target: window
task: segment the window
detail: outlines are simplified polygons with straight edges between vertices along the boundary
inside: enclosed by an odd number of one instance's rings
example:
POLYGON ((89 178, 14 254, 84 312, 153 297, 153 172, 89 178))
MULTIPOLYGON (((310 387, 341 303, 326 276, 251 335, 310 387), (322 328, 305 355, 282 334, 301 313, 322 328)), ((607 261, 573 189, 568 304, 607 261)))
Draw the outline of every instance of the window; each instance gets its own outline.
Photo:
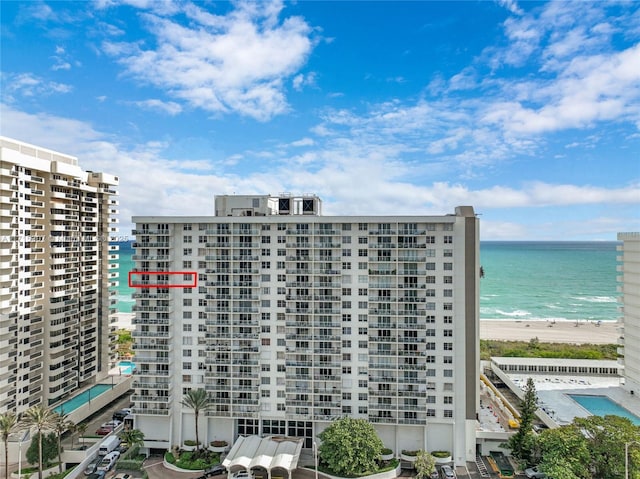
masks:
POLYGON ((453 349, 453 343, 446 342, 444 343, 443 344, 443 349, 446 351, 452 351, 453 349))
POLYGON ((447 418, 452 418, 453 416, 453 411, 451 410, 444 410, 444 417, 447 418))
POLYGON ((183 332, 191 332, 192 330, 192 325, 189 323, 183 323, 183 332))
POLYGON ((444 331, 444 336, 447 337, 453 337, 453 331, 454 330, 446 329, 444 331))
POLYGON ((351 244, 351 237, 349 236, 343 236, 342 239, 342 243, 345 244, 351 244))
POLYGON ((192 306, 192 299, 190 298, 183 298, 183 306, 188 307, 192 306))
POLYGON ((186 248, 184 249, 183 250, 183 256, 188 256, 192 255, 192 249, 190 248, 186 248))
POLYGON ((192 225, 190 224, 183 224, 183 231, 191 231, 192 229, 192 225))
POLYGON ((345 270, 350 270, 351 268, 351 263, 345 262, 343 262, 342 265, 342 269, 345 270))
POLYGON ((350 257, 351 255, 351 250, 349 249, 342 249, 342 256, 345 257, 350 257))
POLYGON ((361 257, 367 257, 368 255, 368 250, 366 249, 359 249, 358 252, 358 256, 361 257))
POLYGON ((444 236, 444 243, 447 244, 452 244, 453 242, 453 236, 444 236))
POLYGON ((445 271, 449 271, 453 270, 453 263, 446 262, 442 264, 445 271))
POLYGON ((186 243, 192 243, 192 236, 183 236, 183 242, 186 243))

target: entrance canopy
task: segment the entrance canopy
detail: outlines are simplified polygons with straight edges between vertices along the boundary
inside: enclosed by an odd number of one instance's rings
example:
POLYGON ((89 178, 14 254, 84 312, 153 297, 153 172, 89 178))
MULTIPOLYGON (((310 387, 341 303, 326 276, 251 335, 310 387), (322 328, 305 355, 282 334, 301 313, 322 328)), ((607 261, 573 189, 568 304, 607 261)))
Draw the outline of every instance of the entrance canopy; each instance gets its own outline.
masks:
POLYGON ((272 477, 272 470, 279 468, 287 471, 290 479, 292 470, 296 469, 303 443, 303 438, 279 436, 270 436, 262 438, 254 435, 238 438, 222 463, 227 469, 230 475, 244 468, 249 474, 253 468, 262 468, 268 472, 268 479, 272 477))

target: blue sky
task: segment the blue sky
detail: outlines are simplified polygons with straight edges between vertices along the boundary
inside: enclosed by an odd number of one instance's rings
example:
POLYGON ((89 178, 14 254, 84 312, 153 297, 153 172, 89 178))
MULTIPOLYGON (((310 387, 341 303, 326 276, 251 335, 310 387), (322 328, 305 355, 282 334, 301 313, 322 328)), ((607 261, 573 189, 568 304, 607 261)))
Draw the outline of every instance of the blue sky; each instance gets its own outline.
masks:
POLYGON ((3 135, 77 156, 83 168, 119 175, 121 234, 129 234, 131 215, 210 215, 215 194, 317 193, 323 200, 323 214, 447 214, 457 205, 471 204, 481 216, 481 235, 484 240, 615 240, 617 231, 640 231, 640 2, 517 2, 512 0, 468 2, 203 2, 143 0, 99 0, 71 2, 1 1, 1 69, 0 130, 3 135))

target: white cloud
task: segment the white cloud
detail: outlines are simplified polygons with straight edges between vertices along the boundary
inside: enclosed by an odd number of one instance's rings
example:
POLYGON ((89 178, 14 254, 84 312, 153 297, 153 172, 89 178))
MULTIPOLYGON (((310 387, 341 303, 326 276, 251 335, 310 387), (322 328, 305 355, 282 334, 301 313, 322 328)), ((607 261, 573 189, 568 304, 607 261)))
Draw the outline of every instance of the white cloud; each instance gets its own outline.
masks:
POLYGON ((522 9, 520 8, 515 0, 497 0, 499 5, 501 5, 512 13, 518 15, 522 15, 523 13, 522 9))
POLYGON ((523 106, 520 102, 510 101, 492 103, 487 108, 483 119, 490 124, 500 123, 504 129, 518 133, 534 133, 589 126, 599 121, 610 120, 623 120, 636 121, 640 120, 640 43, 632 47, 615 54, 576 57, 566 66, 557 78, 538 85, 538 91, 534 94, 538 103, 543 105, 537 109, 523 106))
POLYGON ((150 99, 148 100, 132 102, 136 105, 144 109, 159 111, 173 116, 178 114, 182 111, 182 107, 178 103, 172 102, 166 102, 156 99, 150 99))
MULTIPOLYGON (((187 27, 170 18, 154 13, 146 13, 141 15, 157 43, 155 50, 141 44, 104 42, 103 48, 106 53, 114 57, 126 68, 126 72, 133 77, 162 89, 168 94, 206 111, 227 113, 234 112, 264 121, 289 109, 284 93, 284 80, 293 76, 304 64, 314 44, 310 37, 312 30, 302 18, 292 16, 279 20, 283 5, 279 2, 256 3, 238 2, 234 10, 223 16, 214 15, 194 4, 186 4, 182 12, 192 21, 187 27)), ((314 75, 310 74, 297 81, 298 86, 311 81, 314 75)))
POLYGON ((299 140, 295 141, 291 143, 291 146, 297 147, 312 146, 315 144, 315 141, 311 138, 306 137, 299 140))
POLYGON ((314 86, 316 81, 316 72, 311 72, 306 75, 302 74, 298 74, 293 78, 292 83, 293 88, 297 91, 301 91, 304 86, 314 86))
MULTIPOLYGON (((602 208, 606 205, 628 206, 631 210, 640 203, 639 184, 609 188, 580 185, 534 182, 516 186, 496 186, 474 189, 464 184, 438 181, 418 182, 415 177, 422 165, 399 162, 389 148, 381 150, 375 145, 365 146, 342 140, 278 162, 270 162, 264 170, 241 175, 225 172, 224 166, 231 166, 245 157, 239 153, 228 156, 217 165, 208 160, 182 159, 167 159, 165 150, 171 141, 147 142, 129 149, 86 123, 45 114, 27 114, 7 105, 1 105, 0 127, 5 135, 76 156, 84 169, 110 172, 120 177, 121 234, 128 234, 131 215, 205 215, 213 213, 213 195, 218 194, 263 194, 284 191, 317 193, 324 199, 324 214, 443 214, 462 204, 474 205, 490 229, 483 228, 483 238, 488 239, 492 227, 496 238, 519 237, 529 219, 522 209, 583 205, 602 208), (511 218, 500 218, 496 211, 510 210, 511 218), (153 181, 149 181, 149 171, 153 171, 153 181)), ((572 238, 576 234, 564 226, 565 218, 555 221, 545 219, 546 223, 554 225, 555 237, 572 238)), ((526 228, 530 240, 533 229, 529 224, 526 228)))
POLYGON ((4 90, 3 95, 6 101, 15 101, 17 96, 29 98, 37 98, 42 96, 46 96, 54 94, 67 94, 74 88, 70 85, 46 80, 30 73, 22 73, 20 74, 7 74, 3 75, 4 90))

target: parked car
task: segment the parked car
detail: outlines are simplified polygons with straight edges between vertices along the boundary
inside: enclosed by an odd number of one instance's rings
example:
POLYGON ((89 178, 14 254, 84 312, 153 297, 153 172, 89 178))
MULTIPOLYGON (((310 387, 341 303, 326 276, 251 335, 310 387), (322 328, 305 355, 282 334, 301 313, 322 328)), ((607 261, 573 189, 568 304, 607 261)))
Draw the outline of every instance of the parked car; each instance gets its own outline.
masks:
POLYGON ((106 472, 102 471, 97 471, 87 476, 87 478, 85 479, 103 479, 105 478, 106 472))
POLYGON ((444 479, 453 479, 456 477, 454 472, 452 468, 448 465, 443 465, 441 468, 441 478, 444 479))
POLYGON ((132 410, 133 409, 127 408, 125 408, 114 412, 112 416, 112 419, 116 420, 123 421, 125 417, 131 414, 132 410))
POLYGON ((103 426, 105 425, 101 426, 96 430, 96 434, 100 436, 105 436, 109 434, 114 431, 113 430, 114 428, 110 426, 103 426))
POLYGON ((546 478, 546 474, 539 470, 538 466, 534 466, 534 467, 526 469, 525 470, 525 475, 527 478, 534 479, 542 479, 546 478))
POLYGON ((440 479, 440 477, 439 473, 437 469, 433 469, 435 470, 430 474, 429 479, 440 479))
POLYGON ((210 469, 205 471, 204 476, 206 478, 210 478, 219 475, 227 474, 227 469, 221 464, 219 464, 210 469))
POLYGON ((253 475, 248 473, 247 471, 242 470, 232 474, 233 479, 254 479, 253 475))
POLYGON ((115 428, 121 425, 122 423, 122 421, 116 420, 113 420, 106 422, 101 425, 102 427, 106 427, 110 426, 113 428, 115 428))
POLYGON ((125 473, 120 473, 113 477, 115 478, 112 479, 133 479, 133 476, 129 474, 125 473))
POLYGON ((86 467, 84 473, 87 476, 95 472, 99 463, 101 462, 102 458, 101 456, 96 456, 86 467))
POLYGON ((112 469, 120 455, 120 452, 114 451, 103 457, 102 461, 98 467, 98 471, 104 471, 105 473, 112 469))

